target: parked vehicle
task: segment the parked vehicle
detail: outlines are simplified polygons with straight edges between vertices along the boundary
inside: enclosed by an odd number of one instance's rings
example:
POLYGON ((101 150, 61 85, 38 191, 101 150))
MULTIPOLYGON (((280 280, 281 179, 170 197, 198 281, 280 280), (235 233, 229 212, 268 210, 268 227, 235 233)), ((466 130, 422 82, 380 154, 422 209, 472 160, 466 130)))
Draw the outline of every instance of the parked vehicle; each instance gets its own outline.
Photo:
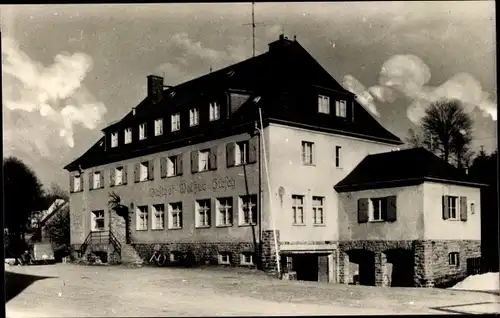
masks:
POLYGON ((54 251, 51 243, 35 243, 33 246, 33 263, 40 263, 44 264, 53 263, 55 262, 54 251))

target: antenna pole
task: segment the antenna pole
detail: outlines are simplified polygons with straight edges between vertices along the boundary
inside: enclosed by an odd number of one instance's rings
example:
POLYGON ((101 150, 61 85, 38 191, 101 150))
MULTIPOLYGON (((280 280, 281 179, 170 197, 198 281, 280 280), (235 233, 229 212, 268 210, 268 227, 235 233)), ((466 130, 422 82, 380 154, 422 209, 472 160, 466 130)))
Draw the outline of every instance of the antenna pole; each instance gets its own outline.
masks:
POLYGON ((250 25, 252 28, 252 43, 253 45, 252 56, 255 57, 255 28, 258 26, 265 26, 265 24, 261 23, 255 23, 255 11, 254 13, 255 2, 252 2, 252 23, 250 24, 244 24, 246 27, 246 25, 250 25))

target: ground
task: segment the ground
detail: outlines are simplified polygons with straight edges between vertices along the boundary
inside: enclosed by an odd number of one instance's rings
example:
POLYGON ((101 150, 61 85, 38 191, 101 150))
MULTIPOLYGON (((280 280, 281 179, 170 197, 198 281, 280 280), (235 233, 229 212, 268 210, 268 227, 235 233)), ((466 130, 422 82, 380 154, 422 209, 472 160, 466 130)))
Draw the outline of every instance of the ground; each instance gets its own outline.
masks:
POLYGON ((313 315, 426 314, 467 312, 471 313, 500 312, 500 297, 489 293, 417 288, 389 288, 292 281, 281 281, 256 271, 236 268, 157 268, 153 267, 129 268, 122 266, 88 266, 68 264, 34 266, 11 266, 6 268, 7 290, 6 312, 8 317, 115 316, 181 316, 250 315, 313 315), (11 289, 17 287, 17 291, 11 289))

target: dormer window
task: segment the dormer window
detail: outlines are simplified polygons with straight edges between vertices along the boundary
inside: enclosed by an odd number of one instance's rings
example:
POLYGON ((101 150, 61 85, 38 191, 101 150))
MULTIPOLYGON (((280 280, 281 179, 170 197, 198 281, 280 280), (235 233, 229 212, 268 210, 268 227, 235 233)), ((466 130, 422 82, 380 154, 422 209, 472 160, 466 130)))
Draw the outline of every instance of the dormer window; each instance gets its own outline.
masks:
POLYGON ((344 100, 338 100, 340 101, 336 101, 336 116, 339 117, 346 118, 347 116, 347 108, 346 101, 344 100))
POLYGON ((215 102, 211 102, 209 106, 209 120, 212 121, 218 120, 220 117, 220 107, 219 103, 215 102))
POLYGON ((146 123, 144 123, 139 125, 139 140, 143 140, 147 138, 146 123))
POLYGON ((160 118, 155 120, 155 136, 158 136, 163 134, 163 119, 160 118))
POLYGON ((124 143, 126 144, 130 144, 132 141, 132 128, 126 128, 124 132, 124 143))
POLYGON ((118 146, 118 132, 115 132, 111 134, 111 147, 113 148, 118 146))
POLYGON ((330 114, 330 98, 327 96, 322 95, 318 95, 318 111, 319 113, 330 114))
POLYGON ((172 132, 177 131, 180 129, 180 113, 176 113, 171 115, 171 130, 172 132))
POLYGON ((195 126, 199 124, 199 109, 197 108, 192 108, 194 109, 190 109, 189 114, 190 112, 190 127, 195 126))

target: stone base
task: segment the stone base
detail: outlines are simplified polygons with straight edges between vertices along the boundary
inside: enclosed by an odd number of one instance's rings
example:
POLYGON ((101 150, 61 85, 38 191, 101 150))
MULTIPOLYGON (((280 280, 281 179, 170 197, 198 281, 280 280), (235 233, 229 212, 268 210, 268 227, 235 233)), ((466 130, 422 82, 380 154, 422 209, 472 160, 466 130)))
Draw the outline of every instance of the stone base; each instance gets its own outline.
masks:
POLYGON ((354 274, 358 275, 361 284, 380 286, 402 286, 431 287, 445 285, 467 275, 467 259, 481 257, 480 241, 454 240, 425 240, 411 241, 345 241, 339 243, 339 274, 341 283, 348 284, 352 282, 354 274), (449 256, 450 252, 459 252, 459 263, 455 265, 449 265, 449 256), (351 262, 359 263, 359 273, 350 273, 351 262))

